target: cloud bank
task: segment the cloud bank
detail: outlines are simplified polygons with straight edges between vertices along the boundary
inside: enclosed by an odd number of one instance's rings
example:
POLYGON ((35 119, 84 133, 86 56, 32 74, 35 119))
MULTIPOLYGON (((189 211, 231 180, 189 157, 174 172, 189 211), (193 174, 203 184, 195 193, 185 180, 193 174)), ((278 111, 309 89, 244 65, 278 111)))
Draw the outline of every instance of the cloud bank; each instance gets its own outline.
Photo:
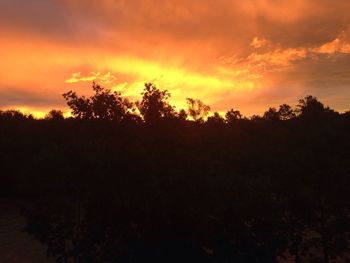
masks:
POLYGON ((199 98, 212 105, 213 110, 223 111, 233 108, 239 108, 246 114, 262 113, 267 107, 282 103, 296 104, 297 99, 311 93, 338 110, 350 109, 350 74, 349 70, 350 52, 350 2, 345 0, 336 1, 330 0, 252 0, 242 1, 220 0, 166 0, 162 1, 148 0, 27 0, 2 0, 0 4, 0 55, 4 65, 0 69, 0 107, 19 106, 47 111, 52 107, 63 107, 64 101, 57 103, 65 91, 75 89, 82 93, 89 93, 90 81, 98 81, 111 88, 121 90, 128 96, 137 98, 144 82, 152 81, 173 94, 172 101, 178 108, 185 107, 185 97, 199 98), (29 100, 31 94, 35 94, 36 100, 29 100), (8 96, 8 87, 15 87, 8 96))

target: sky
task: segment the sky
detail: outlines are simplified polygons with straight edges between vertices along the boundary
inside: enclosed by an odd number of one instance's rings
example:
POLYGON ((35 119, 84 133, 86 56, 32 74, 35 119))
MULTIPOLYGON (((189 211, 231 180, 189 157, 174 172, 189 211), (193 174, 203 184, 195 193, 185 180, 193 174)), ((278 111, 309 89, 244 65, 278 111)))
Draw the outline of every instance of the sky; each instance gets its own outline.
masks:
POLYGON ((310 94, 317 97, 328 106, 339 111, 350 110, 350 0, 344 0, 177 0, 0 0, 0 109, 18 109, 42 117, 51 109, 60 109, 69 112, 62 95, 71 89, 82 95, 90 95, 93 80, 112 90, 118 91, 133 100, 139 99, 145 82, 153 82, 161 89, 167 89, 172 95, 170 101, 177 109, 186 108, 186 97, 197 98, 210 105, 213 111, 224 112, 232 108, 238 109, 245 115, 261 114, 270 107, 285 103, 295 106, 300 98, 310 94))

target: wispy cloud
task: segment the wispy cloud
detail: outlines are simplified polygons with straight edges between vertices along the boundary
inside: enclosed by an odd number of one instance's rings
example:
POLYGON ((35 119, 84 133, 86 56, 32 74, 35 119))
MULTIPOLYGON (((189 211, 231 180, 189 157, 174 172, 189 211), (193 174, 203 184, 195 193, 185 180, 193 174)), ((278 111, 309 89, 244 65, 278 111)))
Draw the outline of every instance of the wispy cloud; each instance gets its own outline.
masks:
POLYGON ((104 85, 112 85, 116 83, 117 78, 109 72, 103 74, 100 72, 91 72, 91 74, 86 75, 82 75, 81 72, 75 72, 77 73, 73 73, 71 77, 64 82, 69 83, 73 83, 86 82, 90 82, 90 83, 94 81, 100 83, 104 85))
POLYGON ((344 53, 350 54, 350 41, 348 41, 346 40, 344 35, 341 35, 333 40, 324 44, 321 46, 314 49, 313 50, 314 52, 324 54, 344 53))

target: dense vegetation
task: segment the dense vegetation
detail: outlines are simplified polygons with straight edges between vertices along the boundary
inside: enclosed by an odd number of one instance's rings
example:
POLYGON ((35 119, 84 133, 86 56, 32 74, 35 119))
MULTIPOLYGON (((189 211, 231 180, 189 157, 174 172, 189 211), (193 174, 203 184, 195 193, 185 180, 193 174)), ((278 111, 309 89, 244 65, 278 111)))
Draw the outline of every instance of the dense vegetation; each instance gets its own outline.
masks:
POLYGON ((239 111, 232 109, 222 118, 217 112, 207 118, 210 108, 199 100, 187 99, 189 109, 178 111, 167 102, 171 94, 146 83, 141 102, 132 103, 121 95, 94 84, 94 95, 88 98, 71 91, 63 95, 72 111, 73 117, 65 119, 60 111, 52 110, 44 120, 36 120, 17 111, 4 111, 0 113, 1 196, 30 199, 25 209, 28 224, 26 230, 48 245, 48 256, 56 258, 58 262, 144 262, 276 262, 285 256, 290 256, 297 262, 347 262, 350 220, 350 113, 339 113, 330 109, 311 96, 301 99, 295 109, 287 105, 269 109, 263 116, 243 117, 239 111))

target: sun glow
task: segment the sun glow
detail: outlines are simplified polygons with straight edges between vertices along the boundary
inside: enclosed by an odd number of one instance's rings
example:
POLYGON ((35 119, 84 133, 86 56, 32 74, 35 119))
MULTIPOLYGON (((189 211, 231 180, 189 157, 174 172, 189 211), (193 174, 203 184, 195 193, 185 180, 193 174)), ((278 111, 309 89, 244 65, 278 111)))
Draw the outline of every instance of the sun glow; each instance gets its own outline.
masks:
POLYGON ((306 94, 312 94, 322 99, 331 99, 330 104, 339 109, 347 109, 346 100, 350 98, 350 91, 347 87, 350 82, 348 71, 350 50, 350 21, 346 11, 350 6, 349 1, 332 1, 331 5, 300 0, 292 2, 284 1, 277 3, 264 0, 230 1, 226 0, 220 1, 214 6, 195 0, 191 1, 179 0, 170 6, 167 1, 153 5, 153 1, 82 1, 78 0, 48 1, 40 10, 26 1, 21 3, 32 12, 24 12, 9 0, 0 2, 0 12, 9 12, 14 18, 6 22, 6 16, 0 16, 0 62, 0 109, 19 107, 27 111, 34 111, 36 116, 42 116, 51 109, 67 109, 61 94, 72 89, 87 96, 91 90, 91 82, 95 81, 108 88, 119 91, 134 100, 139 98, 145 82, 153 82, 161 89, 166 89, 172 94, 170 102, 178 108, 186 107, 186 97, 197 98, 212 106, 213 111, 224 111, 237 107, 245 114, 259 114, 276 103, 293 103, 306 94))

